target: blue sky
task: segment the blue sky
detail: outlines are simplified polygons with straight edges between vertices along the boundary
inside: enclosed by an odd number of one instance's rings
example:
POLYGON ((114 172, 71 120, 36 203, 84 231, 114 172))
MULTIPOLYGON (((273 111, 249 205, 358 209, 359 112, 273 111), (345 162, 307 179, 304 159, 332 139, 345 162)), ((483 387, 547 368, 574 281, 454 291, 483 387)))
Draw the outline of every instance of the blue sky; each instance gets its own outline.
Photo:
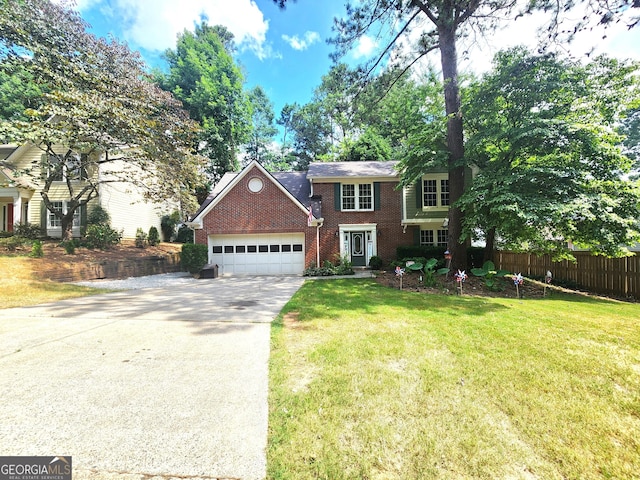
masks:
MULTIPOLYGON (((127 42, 132 49, 140 51, 147 64, 163 67, 162 53, 168 48, 174 48, 176 35, 186 29, 193 30, 195 24, 206 18, 210 25, 223 24, 235 35, 238 52, 237 60, 244 68, 247 86, 262 85, 274 104, 274 110, 277 117, 284 104, 296 102, 303 104, 309 101, 322 76, 328 72, 331 65, 329 54, 334 48, 325 41, 330 37, 334 17, 345 15, 344 0, 301 0, 290 2, 285 10, 281 10, 270 0, 76 0, 78 9, 97 35, 112 35, 127 42)), ((536 28, 541 20, 535 17, 527 17, 509 24, 486 39, 481 39, 472 46, 461 45, 460 51, 470 52, 460 60, 461 70, 485 71, 489 69, 492 57, 499 48, 520 44, 534 45, 537 40, 536 28)), ((604 40, 602 32, 584 33, 566 49, 579 56, 592 49, 622 58, 630 57, 640 61, 640 26, 629 32, 620 25, 611 30, 604 40)), ((373 38, 364 38, 345 60, 351 63, 366 59, 375 51, 376 43, 373 38)), ((435 55, 427 61, 436 66, 439 58, 435 55)))

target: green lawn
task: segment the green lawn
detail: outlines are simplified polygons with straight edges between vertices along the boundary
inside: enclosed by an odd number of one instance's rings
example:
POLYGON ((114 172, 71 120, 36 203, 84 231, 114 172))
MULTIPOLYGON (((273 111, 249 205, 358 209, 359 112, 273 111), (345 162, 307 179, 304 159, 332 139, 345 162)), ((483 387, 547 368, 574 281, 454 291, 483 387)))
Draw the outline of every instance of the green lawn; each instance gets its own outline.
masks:
POLYGON ((640 306, 561 294, 543 300, 517 300, 420 294, 389 289, 368 280, 309 281, 296 293, 272 328, 268 477, 272 479, 589 479, 600 478, 627 479, 640 478, 640 306))

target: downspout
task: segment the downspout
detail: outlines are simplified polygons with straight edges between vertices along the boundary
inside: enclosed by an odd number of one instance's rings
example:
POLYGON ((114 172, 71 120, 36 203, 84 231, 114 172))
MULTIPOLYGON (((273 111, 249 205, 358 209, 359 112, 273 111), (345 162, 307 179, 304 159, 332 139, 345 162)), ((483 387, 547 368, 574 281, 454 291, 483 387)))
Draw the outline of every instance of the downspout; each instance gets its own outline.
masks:
POLYGON ((323 222, 318 222, 317 224, 316 237, 316 264, 319 269, 320 266, 320 238, 319 229, 323 226, 323 222))

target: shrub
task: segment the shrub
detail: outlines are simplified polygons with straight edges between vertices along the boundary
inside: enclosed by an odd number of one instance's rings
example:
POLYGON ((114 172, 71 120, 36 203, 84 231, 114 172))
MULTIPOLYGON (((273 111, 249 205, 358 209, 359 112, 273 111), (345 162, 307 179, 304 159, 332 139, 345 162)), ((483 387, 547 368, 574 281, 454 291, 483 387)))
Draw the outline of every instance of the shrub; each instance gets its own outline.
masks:
POLYGON ((325 260, 322 267, 318 267, 313 263, 303 271, 303 276, 321 276, 344 275, 352 275, 356 272, 353 271, 352 264, 348 258, 349 257, 341 257, 337 256, 337 263, 335 266, 330 260, 325 260))
POLYGON ((40 226, 28 223, 23 224, 18 224, 14 225, 14 234, 21 237, 33 240, 38 239, 44 237, 44 231, 40 226))
POLYGON ((147 239, 149 245, 152 246, 157 246, 160 242, 160 238, 158 230, 155 226, 151 226, 149 230, 148 236, 147 239))
POLYGON ((88 216, 87 221, 87 225, 110 225, 110 218, 109 214, 102 206, 96 205, 91 211, 88 216))
POLYGON ((20 236, 16 235, 12 235, 12 236, 0 239, 0 247, 8 251, 13 252, 17 250, 18 248, 22 248, 26 246, 28 242, 28 240, 20 236))
POLYGON ((194 231, 185 225, 182 225, 178 230, 176 237, 176 242, 181 243, 194 243, 194 231))
POLYGON ((135 243, 136 247, 141 248, 145 248, 147 245, 147 234, 141 229, 143 228, 138 228, 136 232, 135 241, 135 243))
POLYGON ((176 232, 176 228, 180 221, 180 214, 178 211, 174 211, 171 215, 164 215, 161 219, 161 229, 164 240, 168 242, 172 241, 174 236, 176 232))
POLYGON ((122 233, 113 229, 108 225, 104 224, 92 224, 87 227, 87 231, 84 242, 86 247, 92 249, 96 248, 98 249, 105 250, 121 242, 122 233))
POLYGON ((182 268, 193 274, 198 272, 207 264, 208 258, 208 249, 207 245, 189 243, 185 243, 182 247, 181 256, 182 268))
POLYGON ((67 241, 61 242, 61 246, 64 248, 66 253, 71 255, 75 254, 75 250, 77 245, 77 242, 73 240, 71 240, 67 241))
POLYGON ((444 252, 446 251, 446 247, 442 247, 427 245, 407 245, 397 247, 396 254, 398 259, 412 258, 416 257, 429 258, 444 259, 444 252))
POLYGON ((42 242, 39 240, 34 240, 32 244, 32 248, 31 251, 30 256, 34 258, 40 258, 44 256, 44 250, 43 252, 42 242))
POLYGON ((382 268, 383 262, 381 258, 382 257, 376 256, 375 255, 370 258, 369 265, 372 270, 379 270, 382 268))

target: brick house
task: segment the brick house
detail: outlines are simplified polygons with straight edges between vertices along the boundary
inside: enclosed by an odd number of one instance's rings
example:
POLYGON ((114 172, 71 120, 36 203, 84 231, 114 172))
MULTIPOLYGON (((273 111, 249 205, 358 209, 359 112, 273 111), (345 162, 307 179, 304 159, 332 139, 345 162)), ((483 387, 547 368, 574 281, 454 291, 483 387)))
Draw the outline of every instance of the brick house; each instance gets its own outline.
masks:
POLYGON ((307 172, 286 172, 268 173, 258 162, 252 162, 239 173, 226 173, 189 223, 195 231, 196 243, 208 245, 209 263, 220 265, 220 274, 300 274, 307 266, 335 260, 340 256, 349 258, 355 267, 367 267, 371 256, 378 255, 385 261, 395 259, 397 246, 414 244, 447 245, 446 221, 448 214, 448 181, 446 173, 431 172, 409 188, 399 188, 399 175, 396 169, 397 162, 355 162, 311 163, 307 172))

